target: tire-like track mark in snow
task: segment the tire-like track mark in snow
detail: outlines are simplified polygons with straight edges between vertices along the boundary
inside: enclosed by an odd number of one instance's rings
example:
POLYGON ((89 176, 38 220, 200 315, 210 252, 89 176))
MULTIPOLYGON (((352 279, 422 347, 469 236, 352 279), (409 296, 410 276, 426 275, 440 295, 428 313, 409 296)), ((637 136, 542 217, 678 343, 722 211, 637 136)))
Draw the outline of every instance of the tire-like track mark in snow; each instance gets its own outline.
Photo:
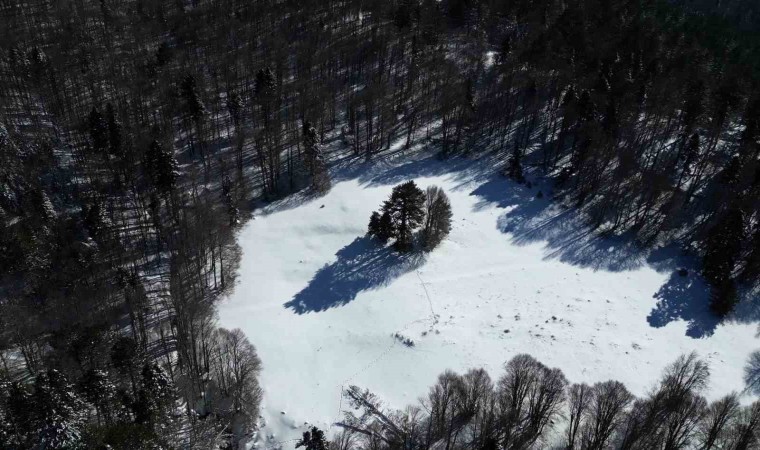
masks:
POLYGON ((427 289, 425 283, 421 277, 420 271, 416 269, 416 274, 422 286, 429 304, 431 312, 431 317, 432 321, 431 330, 438 322, 438 317, 434 310, 431 298, 427 289))

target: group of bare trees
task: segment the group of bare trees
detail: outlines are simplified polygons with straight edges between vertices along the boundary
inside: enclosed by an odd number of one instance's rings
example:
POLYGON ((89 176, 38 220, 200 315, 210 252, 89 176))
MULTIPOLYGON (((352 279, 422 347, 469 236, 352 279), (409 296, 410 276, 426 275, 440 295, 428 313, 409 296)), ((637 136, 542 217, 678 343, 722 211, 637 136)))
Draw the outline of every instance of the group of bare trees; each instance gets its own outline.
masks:
POLYGON ((645 397, 636 399, 621 382, 609 381, 593 384, 570 384, 559 369, 547 367, 527 354, 521 354, 506 363, 503 374, 494 382, 484 369, 473 369, 462 375, 449 371, 440 375, 436 383, 418 405, 399 410, 385 409, 376 396, 353 385, 344 392, 355 411, 346 412, 343 421, 337 424, 344 429, 332 442, 332 447, 340 450, 413 448, 418 449, 521 449, 538 448, 574 449, 752 449, 760 446, 760 401, 743 407, 735 393, 709 404, 704 397, 709 377, 709 367, 694 354, 684 355, 666 368, 660 380, 645 397))

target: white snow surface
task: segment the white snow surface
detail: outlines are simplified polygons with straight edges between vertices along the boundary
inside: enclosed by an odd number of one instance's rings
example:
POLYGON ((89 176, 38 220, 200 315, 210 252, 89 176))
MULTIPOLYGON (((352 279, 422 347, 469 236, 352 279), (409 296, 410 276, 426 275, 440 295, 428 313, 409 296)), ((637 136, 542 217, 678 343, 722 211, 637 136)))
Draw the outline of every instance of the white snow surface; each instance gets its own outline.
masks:
POLYGON ((548 200, 549 188, 519 186, 499 176, 487 176, 494 171, 462 160, 443 163, 429 157, 395 164, 387 163, 340 174, 331 191, 324 197, 307 200, 296 196, 260 209, 238 234, 243 253, 238 285, 218 311, 222 327, 243 329, 264 361, 261 383, 265 391, 258 447, 290 447, 310 423, 333 433, 342 408, 341 389, 353 384, 372 390, 388 407, 402 408, 424 394, 446 368, 461 372, 483 366, 497 379, 504 363, 519 353, 529 353, 548 366, 561 368, 571 382, 623 381, 634 394, 643 396, 659 377, 664 367, 683 353, 695 351, 711 364, 710 400, 744 388, 742 373, 749 353, 757 348, 756 325, 745 319, 718 325, 707 312, 707 289, 687 260, 670 248, 643 252, 625 240, 595 238, 576 213, 548 200), (453 207, 453 227, 450 236, 430 254, 401 256, 365 236, 368 217, 388 196, 393 185, 412 178, 421 188, 434 184, 446 189, 453 207), (414 341, 412 348, 393 337, 396 333, 414 341), (675 269, 689 267, 689 274, 682 278, 675 269), (545 198, 535 198, 541 188, 545 198))

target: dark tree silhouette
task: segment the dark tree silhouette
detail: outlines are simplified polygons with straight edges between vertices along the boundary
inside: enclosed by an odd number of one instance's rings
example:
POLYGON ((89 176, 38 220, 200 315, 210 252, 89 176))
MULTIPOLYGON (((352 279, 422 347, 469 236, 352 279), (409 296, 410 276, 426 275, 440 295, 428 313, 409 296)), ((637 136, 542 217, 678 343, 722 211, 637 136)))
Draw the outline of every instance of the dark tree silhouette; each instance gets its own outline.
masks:
POLYGON ((312 427, 309 431, 304 432, 302 438, 296 443, 295 448, 303 447, 307 450, 328 450, 329 446, 329 442, 327 440, 323 431, 316 427, 312 427))
POLYGON ((412 241, 413 231, 422 224, 424 217, 424 211, 425 193, 417 187, 414 181, 408 181, 393 188, 390 198, 383 205, 382 209, 384 214, 387 213, 393 223, 396 249, 403 252, 411 250, 413 245, 412 241))
POLYGON ((741 210, 734 208, 727 212, 723 218, 711 229, 705 244, 705 254, 703 259, 704 275, 713 287, 712 300, 711 306, 714 312, 721 317, 726 315, 732 311, 737 301, 735 284, 733 275, 741 247, 744 231, 743 216, 741 210))
POLYGON ((421 231, 422 241, 427 249, 433 249, 449 234, 451 227, 451 222, 452 214, 450 201, 443 190, 436 186, 431 186, 426 189, 425 196, 425 216, 424 225, 421 231))

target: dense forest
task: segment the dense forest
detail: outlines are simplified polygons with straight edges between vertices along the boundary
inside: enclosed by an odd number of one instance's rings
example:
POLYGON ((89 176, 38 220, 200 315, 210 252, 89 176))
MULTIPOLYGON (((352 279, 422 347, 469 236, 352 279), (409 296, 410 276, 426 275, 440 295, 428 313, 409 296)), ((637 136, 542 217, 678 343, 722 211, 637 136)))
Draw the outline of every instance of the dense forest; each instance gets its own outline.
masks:
POLYGON ((760 274, 760 54, 750 15, 739 17, 728 3, 716 8, 662 0, 32 0, 0 2, 0 361, 0 448, 149 448, 237 446, 254 432, 261 390, 256 379, 262 363, 241 331, 220 329, 215 323, 215 304, 234 286, 239 254, 233 235, 255 204, 301 191, 315 196, 330 189, 330 166, 339 156, 365 161, 421 147, 434 148, 441 158, 496 157, 502 173, 521 183, 543 176, 554 182, 553 199, 582 212, 598 234, 623 236, 643 247, 674 243, 703 260, 703 275, 712 285, 714 314, 728 316, 742 296, 751 296, 760 274), (326 153, 327 142, 339 142, 341 151, 326 153))

